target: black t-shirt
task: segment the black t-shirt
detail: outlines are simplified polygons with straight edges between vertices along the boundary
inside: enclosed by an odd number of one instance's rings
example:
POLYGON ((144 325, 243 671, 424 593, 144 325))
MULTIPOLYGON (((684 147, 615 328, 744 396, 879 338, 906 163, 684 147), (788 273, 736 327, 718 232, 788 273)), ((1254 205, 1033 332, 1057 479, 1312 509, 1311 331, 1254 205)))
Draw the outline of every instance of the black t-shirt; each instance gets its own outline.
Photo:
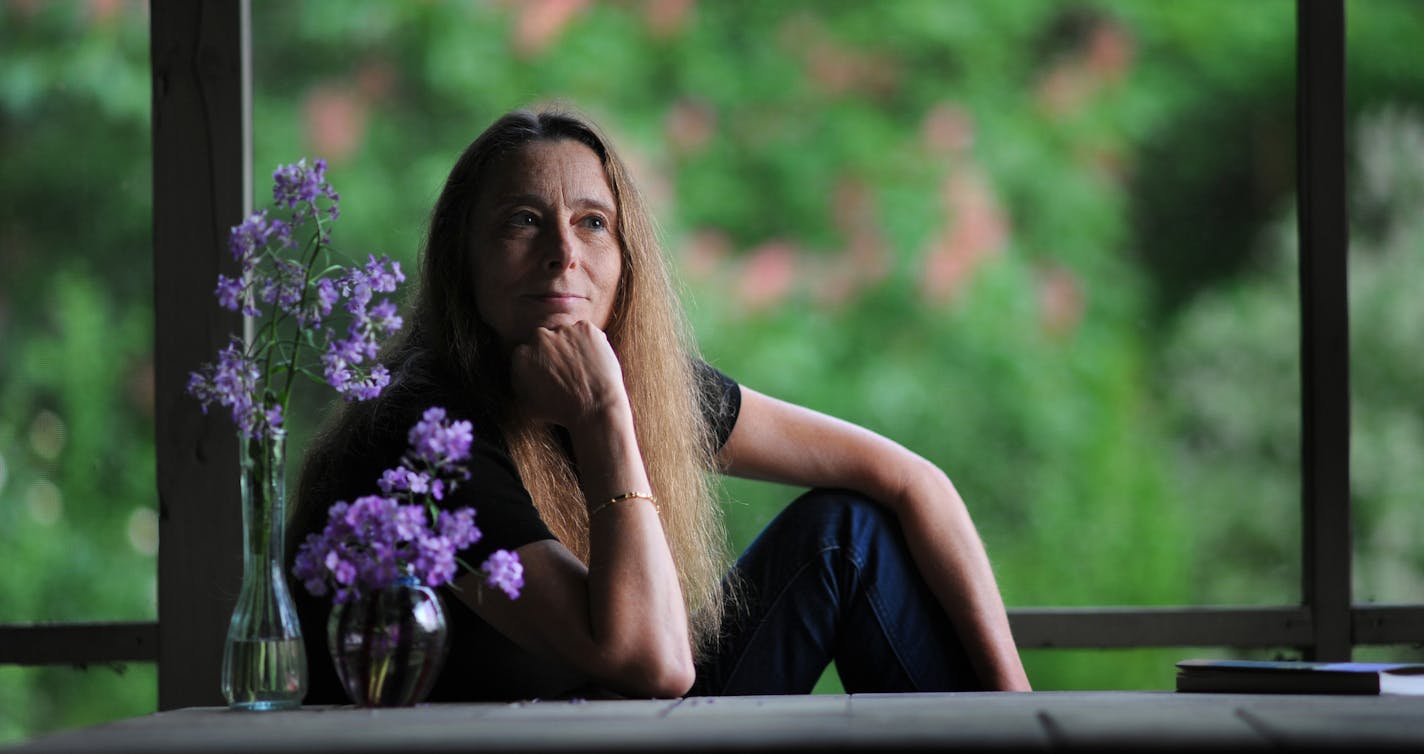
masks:
MULTIPOLYGON (((513 550, 532 542, 555 538, 537 512, 495 424, 446 380, 397 380, 364 417, 358 436, 344 438, 338 453, 308 466, 304 473, 320 475, 320 483, 308 486, 304 480, 304 492, 315 488, 320 515, 293 522, 292 538, 298 542, 325 525, 325 509, 331 502, 379 493, 375 483, 384 469, 395 467, 407 448, 407 433, 429 406, 444 406, 450 419, 469 419, 475 427, 468 468, 472 476, 439 504, 447 508, 474 507, 481 539, 458 556, 477 568, 496 549, 513 550)), ((442 587, 451 650, 428 701, 483 701, 523 699, 549 692, 541 660, 528 654, 479 617, 447 587, 442 587)), ((326 624, 330 597, 315 598, 293 585, 308 654, 309 686, 307 704, 340 704, 348 701, 337 679, 326 645, 326 624)), ((740 388, 735 381, 699 360, 696 368, 707 423, 714 435, 714 447, 720 448, 730 435, 740 411, 740 388)))

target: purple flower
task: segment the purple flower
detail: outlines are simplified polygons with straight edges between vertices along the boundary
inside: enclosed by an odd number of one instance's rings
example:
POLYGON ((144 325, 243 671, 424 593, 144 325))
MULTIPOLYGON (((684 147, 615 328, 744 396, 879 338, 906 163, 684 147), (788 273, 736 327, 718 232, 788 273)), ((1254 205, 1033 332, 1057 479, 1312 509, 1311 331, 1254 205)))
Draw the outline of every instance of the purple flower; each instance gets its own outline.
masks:
POLYGON ((325 160, 317 159, 309 167, 304 157, 295 164, 279 166, 273 173, 274 188, 273 197, 278 206, 296 210, 296 217, 303 217, 308 211, 314 211, 316 201, 323 196, 330 200, 333 208, 340 198, 325 180, 327 166, 325 160))
POLYGON ((431 491, 431 479, 427 474, 407 471, 406 481, 408 490, 414 494, 425 494, 431 491))
POLYGON ((424 508, 418 505, 406 505, 399 508, 396 512, 393 522, 395 535, 398 540, 409 542, 417 540, 428 533, 427 520, 427 514, 424 508))
MULTIPOLYGON (((428 474, 414 471, 402 466, 384 471, 381 478, 377 483, 384 493, 389 494, 393 492, 408 492, 412 494, 427 494, 432 492, 432 479, 428 474)), ((433 484, 439 484, 439 480, 435 480, 433 484)), ((437 500, 441 498, 436 496, 437 500)))
MULTIPOLYGON (((468 472, 451 459, 468 457, 472 434, 469 421, 448 421, 444 410, 436 406, 426 411, 411 432, 413 445, 419 438, 442 448, 438 463, 423 461, 412 448, 398 467, 385 470, 377 483, 384 495, 366 495, 349 503, 340 500, 329 508, 326 527, 318 534, 310 534, 299 548, 292 571, 310 593, 320 597, 330 592, 334 601, 340 604, 388 587, 405 577, 413 577, 431 587, 451 581, 459 564, 456 553, 481 539, 473 507, 437 511, 429 500, 416 502, 421 494, 439 499, 445 488, 453 489, 454 477, 468 478, 468 472), (410 467, 414 463, 426 464, 421 471, 410 467)), ((522 566, 515 555, 500 550, 483 567, 489 585, 501 588, 514 599, 523 585, 522 566)))
POLYGON ((376 364, 367 374, 349 383, 345 394, 348 400, 369 400, 379 396, 382 391, 389 383, 390 377, 388 369, 384 365, 376 364))
POLYGON ((322 358, 324 379, 339 393, 346 394, 348 386, 352 379, 352 374, 348 362, 338 354, 329 350, 322 358))
POLYGON ((328 342, 328 353, 346 362, 359 364, 366 356, 366 350, 359 338, 335 339, 328 342))
POLYGON ((355 565, 348 561, 341 559, 337 551, 333 550, 327 552, 323 565, 337 583, 348 586, 355 582, 357 575, 357 569, 355 565))
POLYGON ((340 297, 335 283, 331 279, 323 278, 316 283, 316 308, 321 318, 329 316, 340 297))
POLYGON ((475 511, 470 508, 463 508, 453 512, 447 511, 441 511, 438 517, 436 527, 442 537, 446 537, 457 549, 462 549, 476 543, 483 535, 474 523, 475 511))
POLYGON ((441 523, 432 528, 426 511, 421 505, 401 505, 394 499, 378 496, 365 496, 350 503, 338 502, 329 509, 327 525, 321 533, 309 535, 298 551, 293 572, 313 596, 325 595, 329 586, 335 589, 335 601, 341 602, 388 587, 404 576, 412 575, 430 587, 450 581, 456 570, 455 552, 479 536, 473 525, 473 509, 466 508, 452 513, 442 512, 441 523))
POLYGON ((229 241, 230 251, 234 259, 242 262, 245 272, 248 268, 249 261, 255 262, 255 253, 267 244, 275 228, 268 222, 266 210, 261 210, 251 215, 240 224, 231 229, 229 241))
POLYGON ((456 563, 454 554, 456 549, 448 538, 439 536, 425 536, 418 541, 417 554, 412 565, 416 575, 422 582, 428 585, 442 584, 450 580, 455 573, 456 563))
POLYGON ((368 261, 363 270, 365 283, 375 292, 388 293, 395 291, 399 283, 403 283, 406 279, 401 270, 399 262, 392 262, 387 255, 378 260, 374 255, 368 255, 368 261))
POLYGON ((368 341, 358 337, 345 340, 333 339, 328 342, 327 351, 321 358, 324 378, 336 391, 348 400, 367 400, 377 397, 390 382, 390 374, 388 368, 378 362, 367 369, 362 366, 367 360, 376 357, 376 346, 374 340, 368 341))
POLYGON ((366 308, 372 298, 373 290, 360 271, 353 268, 342 282, 341 293, 349 299, 345 309, 355 317, 366 317, 366 308))
POLYGON ((387 299, 384 299, 369 311, 369 316, 371 328, 387 335, 393 334, 399 330, 403 324, 403 319, 398 315, 396 306, 387 299))
POLYGON ((243 285, 240 279, 229 278, 220 274, 218 278, 218 283, 215 293, 221 306, 231 311, 237 311, 242 308, 240 299, 243 292, 243 285))
POLYGON ((211 401, 209 397, 210 389, 210 382, 207 376, 199 372, 191 372, 185 389, 187 393, 199 399, 201 408, 205 415, 207 412, 208 406, 211 401))
POLYGON ((382 477, 378 480, 377 485, 384 493, 389 494, 394 491, 405 491, 409 489, 407 481, 408 470, 402 468, 387 469, 382 473, 382 477))
POLYGON ((293 227, 289 224, 279 219, 274 219, 270 221, 270 234, 268 238, 269 243, 280 248, 289 248, 295 245, 292 239, 293 227))
POLYGON ((308 592, 314 596, 324 596, 326 592, 326 581, 324 569, 324 557, 317 554, 325 552, 323 536, 313 533, 308 535, 296 554, 293 570, 295 576, 300 579, 308 592))
POLYGON ((265 303, 275 304, 284 312, 300 316, 298 309, 305 287, 305 269, 301 264, 287 259, 277 259, 272 262, 275 269, 273 276, 262 278, 260 296, 265 303))
POLYGON ((445 409, 433 406, 424 413, 421 420, 409 431, 408 440, 416 457, 437 467, 461 462, 468 459, 473 438, 471 422, 465 421, 447 422, 445 409))
POLYGON ((339 196, 326 180, 327 163, 304 158, 293 164, 279 165, 273 174, 273 199, 282 220, 264 209, 252 213, 230 229, 229 248, 241 271, 234 276, 219 275, 214 293, 221 307, 253 317, 271 317, 258 327, 252 343, 222 350, 216 362, 204 366, 189 378, 188 392, 199 399, 205 412, 214 402, 229 409, 240 432, 249 438, 282 431, 285 410, 276 406, 274 396, 289 394, 293 374, 310 373, 319 359, 325 379, 348 401, 377 397, 390 380, 388 369, 374 362, 384 338, 399 331, 404 323, 394 304, 384 297, 372 307, 373 295, 392 292, 406 279, 398 262, 369 254, 365 263, 330 266, 329 228, 325 223, 338 217, 339 196), (321 327, 343 301, 351 317, 347 328, 321 327), (294 243, 293 234, 315 222, 318 234, 307 244, 294 243), (328 266, 311 277, 319 260, 328 266), (300 247, 300 254, 285 252, 300 247), (243 353, 257 357, 250 362, 243 353))
POLYGON ((482 565, 481 569, 486 575, 486 585, 501 589, 511 599, 517 598, 524 585, 522 564, 516 554, 503 549, 495 551, 482 565))
POLYGON ((361 562, 360 573, 360 581, 364 591, 375 591, 386 588, 401 577, 403 570, 397 556, 397 550, 393 545, 381 542, 372 543, 371 551, 372 555, 361 562))
POLYGON ((268 406, 258 400, 258 382, 262 373, 257 364, 245 356, 239 340, 234 339, 219 354, 217 363, 205 365, 198 371, 191 373, 186 391, 201 402, 204 412, 213 403, 229 408, 234 422, 243 436, 252 438, 264 435, 273 436, 280 432, 281 410, 277 405, 268 406))

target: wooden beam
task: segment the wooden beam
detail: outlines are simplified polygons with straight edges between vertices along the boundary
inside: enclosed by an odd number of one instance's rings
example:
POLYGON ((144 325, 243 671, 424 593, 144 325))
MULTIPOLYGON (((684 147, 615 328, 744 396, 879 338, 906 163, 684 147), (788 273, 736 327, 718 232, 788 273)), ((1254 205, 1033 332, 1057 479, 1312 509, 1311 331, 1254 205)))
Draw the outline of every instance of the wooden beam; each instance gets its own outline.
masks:
POLYGON ((1351 604, 1350 419, 1347 269, 1348 235, 1345 176, 1345 34, 1343 0, 1297 0, 1297 101, 1298 219, 1301 319, 1302 415, 1302 556, 1303 602, 1312 613, 1315 635, 1307 656, 1322 660, 1349 660, 1351 653, 1351 604))
POLYGON ((151 622, 127 623, 0 625, 0 664, 31 665, 53 665, 68 664, 79 665, 124 662, 153 662, 158 660, 158 624, 151 622))
POLYGON ((1120 608, 1087 607, 1083 608, 1022 608, 1009 611, 1010 624, 1016 641, 1020 649, 1076 648, 1185 647, 1189 646, 1258 648, 1263 647, 1295 647, 1309 645, 1313 636, 1310 613, 1302 607, 1202 607, 1120 608))
POLYGON ((1354 644, 1403 644, 1424 645, 1424 605, 1364 605, 1353 609, 1352 634, 1354 644))
MULTIPOLYGON (((1013 629, 1020 648, 1110 648, 1212 646, 1243 647, 1302 646, 1312 643, 1310 613, 1301 607, 1220 608, 1188 607, 1154 608, 1089 608, 1026 608, 1009 611, 1013 629)), ((150 662, 158 660, 158 623, 132 623, 0 625, 0 664, 31 665, 94 664, 118 662, 150 662)), ((1353 608, 1352 633, 1355 644, 1424 644, 1424 605, 1366 605, 1353 608)))
POLYGON ((235 275, 234 263, 226 249, 229 227, 241 221, 247 201, 243 193, 249 161, 243 147, 250 120, 245 117, 242 18, 246 0, 153 0, 151 7, 154 281, 157 481, 160 511, 158 660, 160 709, 221 704, 220 669, 226 628, 241 580, 242 554, 236 435, 230 418, 218 410, 206 415, 185 391, 189 372, 213 358, 231 333, 241 333, 242 319, 219 309, 211 296, 219 272, 235 275))

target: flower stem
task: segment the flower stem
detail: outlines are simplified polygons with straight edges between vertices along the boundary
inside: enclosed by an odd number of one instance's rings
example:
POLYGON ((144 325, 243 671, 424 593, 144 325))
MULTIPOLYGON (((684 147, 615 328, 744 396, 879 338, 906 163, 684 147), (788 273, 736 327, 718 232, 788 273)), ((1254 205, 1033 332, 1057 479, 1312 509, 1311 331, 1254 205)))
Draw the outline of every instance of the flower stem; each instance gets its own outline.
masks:
MULTIPOLYGON (((311 205, 314 218, 317 224, 317 231, 312 241, 311 250, 307 256, 303 274, 302 292, 297 311, 304 312, 310 293, 311 272, 319 252, 323 247, 322 239, 323 231, 320 215, 313 201, 311 205)), ((293 334, 291 345, 292 349, 288 356, 286 374, 280 401, 285 414, 297 369, 298 354, 301 348, 301 341, 304 328, 299 324, 293 334)))

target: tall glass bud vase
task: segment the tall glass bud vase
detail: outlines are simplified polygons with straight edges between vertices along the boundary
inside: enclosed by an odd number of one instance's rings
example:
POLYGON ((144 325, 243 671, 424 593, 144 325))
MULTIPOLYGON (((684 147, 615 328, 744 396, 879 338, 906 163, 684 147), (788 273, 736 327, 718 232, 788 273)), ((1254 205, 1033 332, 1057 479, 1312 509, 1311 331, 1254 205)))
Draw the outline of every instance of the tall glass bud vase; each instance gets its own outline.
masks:
POLYGON ((239 438, 244 541, 244 561, 243 582, 226 637, 222 674, 223 692, 231 708, 249 710, 293 709, 299 707, 307 689, 307 666, 304 646, 296 609, 285 577, 283 561, 286 506, 285 488, 284 435, 279 432, 275 437, 239 438))

